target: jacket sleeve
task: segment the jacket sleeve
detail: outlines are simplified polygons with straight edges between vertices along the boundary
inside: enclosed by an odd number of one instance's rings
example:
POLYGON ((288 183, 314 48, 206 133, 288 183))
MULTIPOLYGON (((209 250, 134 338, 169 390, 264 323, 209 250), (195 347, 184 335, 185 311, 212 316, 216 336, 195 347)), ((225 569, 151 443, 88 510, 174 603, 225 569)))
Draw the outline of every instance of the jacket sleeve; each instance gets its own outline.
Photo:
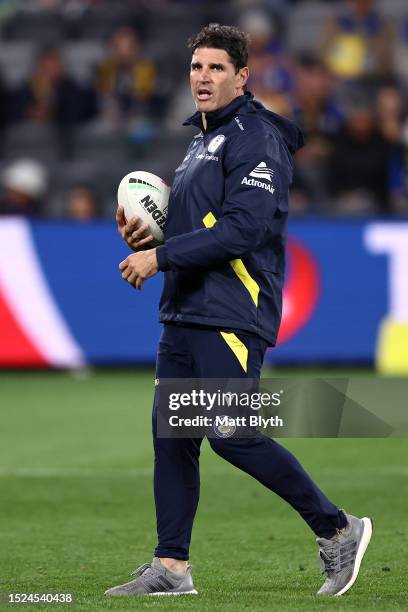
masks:
POLYGON ((268 228, 268 220, 272 219, 283 197, 287 205, 287 197, 289 182, 286 171, 274 160, 273 143, 248 133, 245 137, 245 142, 238 138, 230 142, 224 158, 225 197, 220 218, 216 220, 211 211, 203 220, 203 229, 198 230, 170 238, 165 244, 156 248, 159 269, 163 271, 213 267, 241 257, 262 243, 268 228))

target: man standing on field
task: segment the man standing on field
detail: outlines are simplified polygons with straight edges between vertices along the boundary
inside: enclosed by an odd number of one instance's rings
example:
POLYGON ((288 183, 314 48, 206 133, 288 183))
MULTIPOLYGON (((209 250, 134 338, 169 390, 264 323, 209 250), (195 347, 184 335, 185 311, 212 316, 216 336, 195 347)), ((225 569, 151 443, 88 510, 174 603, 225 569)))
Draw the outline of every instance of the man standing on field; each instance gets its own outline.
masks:
MULTIPOLYGON (((158 350, 156 375, 158 380, 165 378, 259 378, 266 347, 275 345, 281 318, 281 313, 289 187, 292 177, 292 155, 303 143, 301 131, 289 121, 265 109, 245 88, 248 77, 248 38, 235 27, 210 24, 192 39, 191 88, 197 111, 186 123, 200 128, 176 172, 171 192, 164 245, 130 255, 120 265, 123 278, 136 288, 159 271, 164 271, 165 283, 160 305, 160 319, 164 327, 158 350)), ((342 595, 354 584, 372 532, 371 521, 346 514, 330 501, 310 478, 290 452, 268 437, 259 434, 252 438, 217 438, 208 440, 214 451, 287 501, 308 524, 317 537, 319 552, 326 579, 318 593, 324 595, 342 595)), ((188 562, 191 533, 199 496, 199 456, 202 439, 161 438, 156 435, 157 393, 152 414, 155 457, 154 484, 158 539, 153 561, 138 568, 134 580, 106 591, 109 596, 196 594, 188 562)), ((127 224, 120 206, 117 215, 119 231, 129 246, 136 252, 153 238, 146 235, 147 225, 138 226, 139 219, 134 218, 127 224)))

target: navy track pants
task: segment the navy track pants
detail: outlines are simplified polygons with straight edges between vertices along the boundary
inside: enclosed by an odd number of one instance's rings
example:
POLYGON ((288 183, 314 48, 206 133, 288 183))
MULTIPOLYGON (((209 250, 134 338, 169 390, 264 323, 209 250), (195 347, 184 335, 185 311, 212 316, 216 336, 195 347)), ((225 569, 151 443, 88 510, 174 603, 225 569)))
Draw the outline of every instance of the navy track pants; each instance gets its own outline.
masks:
MULTIPOLYGON (((301 515, 317 536, 331 538, 337 528, 343 528, 347 522, 343 512, 330 502, 307 474, 294 456, 275 441, 259 433, 255 438, 220 438, 208 439, 214 451, 233 465, 252 476, 291 505, 301 515)), ((172 325, 166 323, 159 343, 156 372, 156 378, 259 378, 267 343, 259 337, 237 331, 172 325), (221 331, 234 335, 247 349, 247 362, 235 352, 227 342, 232 336, 222 336, 221 331)), ((199 473, 199 457, 202 438, 181 439, 171 438, 158 438, 156 434, 156 401, 153 410, 153 435, 155 456, 154 481, 158 542, 154 556, 188 560, 192 528, 199 499, 200 480, 199 473)))

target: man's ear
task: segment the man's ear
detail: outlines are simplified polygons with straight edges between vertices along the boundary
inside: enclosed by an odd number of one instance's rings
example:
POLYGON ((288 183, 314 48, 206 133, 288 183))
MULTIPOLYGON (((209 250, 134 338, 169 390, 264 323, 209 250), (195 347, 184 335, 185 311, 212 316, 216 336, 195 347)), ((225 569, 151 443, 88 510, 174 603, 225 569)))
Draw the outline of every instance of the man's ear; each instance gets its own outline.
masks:
POLYGON ((248 67, 244 67, 239 70, 237 74, 238 80, 238 87, 244 89, 249 77, 249 69, 248 67))

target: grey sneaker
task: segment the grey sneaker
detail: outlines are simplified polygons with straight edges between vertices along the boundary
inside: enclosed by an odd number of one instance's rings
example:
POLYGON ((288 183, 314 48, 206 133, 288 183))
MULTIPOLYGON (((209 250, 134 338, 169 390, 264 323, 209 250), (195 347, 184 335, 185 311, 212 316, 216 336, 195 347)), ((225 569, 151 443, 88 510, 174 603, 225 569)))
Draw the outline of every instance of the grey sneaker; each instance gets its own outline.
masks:
POLYGON ((317 595, 327 595, 340 596, 347 592, 352 586, 357 578, 362 560, 371 538, 372 534, 372 523, 371 519, 365 517, 361 519, 355 517, 351 515, 346 514, 348 525, 344 528, 338 531, 336 535, 331 539, 319 538, 316 540, 319 545, 319 554, 321 565, 321 571, 326 574, 326 580, 318 592, 317 595))
POLYGON ((159 558, 155 557, 151 564, 147 563, 136 569, 131 575, 137 576, 137 578, 127 583, 108 589, 104 594, 108 596, 134 596, 147 595, 151 596, 172 595, 197 594, 192 580, 191 571, 192 567, 189 564, 185 573, 174 573, 165 568, 161 563, 159 558))

